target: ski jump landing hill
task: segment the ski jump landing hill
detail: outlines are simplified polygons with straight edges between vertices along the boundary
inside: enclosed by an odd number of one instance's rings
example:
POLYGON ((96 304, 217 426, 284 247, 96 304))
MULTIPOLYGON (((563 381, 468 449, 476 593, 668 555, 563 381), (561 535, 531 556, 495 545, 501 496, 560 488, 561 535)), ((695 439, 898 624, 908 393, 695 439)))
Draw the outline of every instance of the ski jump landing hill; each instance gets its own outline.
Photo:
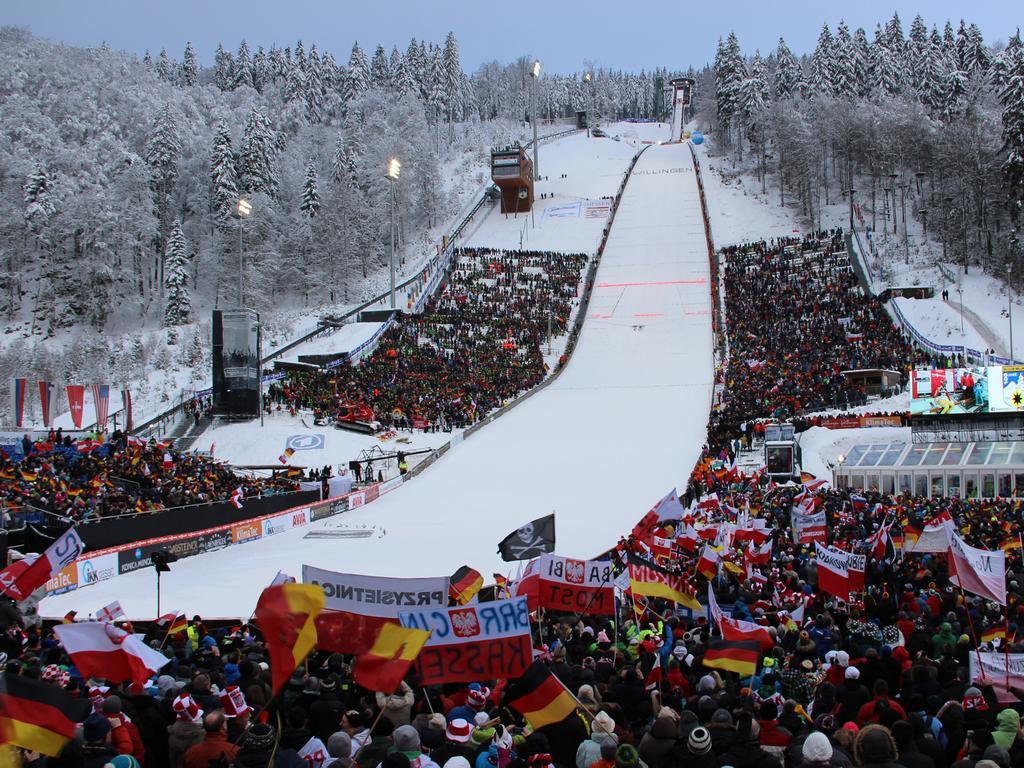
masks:
MULTIPOLYGON (((366 506, 277 535, 180 560, 162 579, 162 608, 225 618, 250 614, 262 589, 279 570, 299 577, 303 563, 339 571, 387 576, 447 575, 466 563, 486 574, 511 572, 496 553, 496 542, 513 528, 555 510, 559 554, 587 559, 607 549, 674 485, 684 483, 703 446, 713 387, 713 351, 709 260, 692 152, 687 144, 652 145, 642 153, 626 186, 598 270, 582 333, 570 362, 556 380, 448 452, 416 478, 366 506), (333 528, 371 531, 366 538, 304 538, 333 528)), ((155 577, 147 568, 44 600, 42 615, 61 616, 68 610, 93 611, 117 598, 131 618, 155 616, 155 577)), ((559 173, 556 153, 549 153, 547 175, 559 173)), ((483 244, 485 232, 477 232, 473 244, 483 244)), ((535 235, 529 247, 545 247, 535 235)))

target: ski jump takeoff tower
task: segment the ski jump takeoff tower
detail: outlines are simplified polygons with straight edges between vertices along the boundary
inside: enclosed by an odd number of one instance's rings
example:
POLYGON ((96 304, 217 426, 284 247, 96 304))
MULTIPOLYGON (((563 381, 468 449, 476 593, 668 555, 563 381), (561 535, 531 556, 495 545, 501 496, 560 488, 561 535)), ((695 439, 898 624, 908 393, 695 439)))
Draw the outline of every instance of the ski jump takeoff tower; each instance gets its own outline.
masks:
POLYGON ((501 190, 501 213, 511 213, 530 212, 534 201, 533 163, 522 146, 510 146, 500 149, 491 150, 492 180, 501 190))
POLYGON ((695 82, 692 78, 680 77, 669 80, 672 97, 671 141, 680 141, 686 124, 689 119, 692 89, 695 82))

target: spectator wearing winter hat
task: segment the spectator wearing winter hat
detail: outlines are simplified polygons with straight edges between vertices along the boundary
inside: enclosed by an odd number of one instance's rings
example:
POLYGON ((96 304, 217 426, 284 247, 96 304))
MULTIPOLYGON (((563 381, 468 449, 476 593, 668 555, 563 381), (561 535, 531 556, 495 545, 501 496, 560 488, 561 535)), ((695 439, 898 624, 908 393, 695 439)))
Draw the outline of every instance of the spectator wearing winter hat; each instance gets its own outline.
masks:
POLYGON ((591 732, 589 738, 581 742, 577 749, 575 761, 576 768, 589 768, 602 759, 601 750, 604 745, 610 745, 616 749, 618 745, 618 739, 615 733, 615 723, 607 712, 602 711, 597 713, 591 725, 591 732))
POLYGON ((411 768, 440 768, 436 762, 422 753, 419 733, 412 725, 406 724, 398 727, 393 731, 392 738, 395 751, 405 755, 408 759, 411 768))
POLYGON ((711 737, 714 753, 720 757, 724 754, 734 745, 736 738, 736 730, 729 711, 718 707, 713 713, 707 727, 711 737))
POLYGON ((703 725, 692 728, 678 739, 666 758, 666 765, 670 765, 674 768, 717 768, 718 761, 712 750, 711 735, 703 725))
POLYGON ((376 700, 377 707, 383 711, 382 716, 390 720, 395 727, 410 724, 411 713, 414 702, 414 693, 406 682, 402 681, 397 691, 389 695, 377 691, 376 700))
POLYGON ((616 752, 615 759, 615 768, 647 768, 646 764, 640 757, 636 748, 629 744, 620 744, 616 752))
POLYGON ((276 732, 271 725, 257 722, 252 725, 242 738, 233 765, 237 768, 265 768, 270 764, 276 743, 276 732))
POLYGON ((758 722, 746 713, 739 717, 736 728, 736 737, 735 742, 726 753, 720 757, 721 764, 732 766, 736 768, 782 768, 782 763, 777 757, 762 750, 759 743, 760 728, 758 722))
POLYGON ((203 719, 204 712, 188 694, 183 694, 176 697, 171 705, 176 717, 175 722, 168 727, 168 751, 170 768, 184 768, 184 757, 189 748, 201 742, 204 738, 203 719))
POLYGON ((861 729, 854 743, 855 760, 860 768, 901 768, 901 764, 897 762, 897 750, 895 742, 887 729, 877 724, 868 724, 861 729))
POLYGON ((641 739, 638 749, 640 760, 650 766, 658 766, 674 744, 678 734, 677 720, 670 716, 659 716, 655 720, 650 729, 641 739))
POLYGON ((833 747, 828 737, 820 731, 814 731, 804 740, 801 750, 802 762, 799 763, 799 768, 829 768, 832 764, 832 760, 834 752, 833 747))
POLYGON ((327 739, 327 748, 329 756, 324 762, 321 768, 327 768, 330 766, 335 766, 335 768, 350 768, 352 763, 351 754, 351 738, 345 731, 337 731, 327 739))
POLYGON ((92 713, 85 721, 83 725, 83 745, 81 750, 82 764, 83 768, 102 768, 118 754, 111 748, 110 735, 111 727, 107 718, 102 713, 92 713))
POLYGON ((592 685, 584 684, 579 687, 577 697, 580 702, 592 711, 597 710, 601 703, 601 701, 592 685))
POLYGON ((221 706, 228 720, 228 738, 233 743, 238 743, 242 735, 250 726, 253 708, 247 704, 243 693, 237 686, 231 685, 220 691, 218 695, 221 706))
POLYGON ((453 757, 463 757, 472 765, 475 761, 476 747, 470 743, 472 725, 467 720, 460 718, 449 719, 445 732, 443 742, 438 748, 431 751, 431 758, 442 767, 453 757))
POLYGON ((845 722, 855 720, 861 708, 871 699, 871 695, 866 686, 860 682, 860 670, 854 666, 848 666, 845 671, 843 683, 837 688, 836 698, 841 708, 836 715, 838 722, 845 722))
POLYGON ((759 740, 762 750, 777 757, 781 762, 785 762, 785 753, 793 738, 792 732, 780 725, 778 718, 779 714, 778 708, 774 701, 765 701, 760 706, 758 712, 759 740))
POLYGON ((465 704, 452 708, 446 715, 448 721, 460 719, 473 723, 477 714, 486 710, 488 697, 491 693, 490 689, 477 683, 472 683, 467 691, 465 704))

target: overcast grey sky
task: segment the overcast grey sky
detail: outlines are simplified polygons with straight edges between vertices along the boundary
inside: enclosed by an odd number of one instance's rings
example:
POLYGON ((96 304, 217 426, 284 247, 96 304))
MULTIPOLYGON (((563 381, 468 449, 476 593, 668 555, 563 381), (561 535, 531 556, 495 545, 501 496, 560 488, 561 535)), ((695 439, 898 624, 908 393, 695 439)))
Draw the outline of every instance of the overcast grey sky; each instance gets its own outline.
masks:
POLYGON ((4 0, 0 6, 0 24, 27 26, 38 36, 73 45, 93 46, 105 42, 117 49, 140 53, 165 48, 177 59, 189 39, 203 62, 209 64, 218 41, 233 51, 244 37, 251 47, 292 44, 298 39, 332 52, 339 61, 345 61, 355 39, 371 54, 378 42, 404 50, 411 37, 440 42, 451 29, 459 41, 464 69, 471 72, 488 60, 510 61, 523 54, 541 58, 548 72, 578 72, 586 59, 614 69, 638 70, 663 65, 675 70, 704 64, 713 58, 717 39, 734 29, 745 52, 770 51, 782 34, 795 53, 811 52, 823 21, 833 25, 843 17, 852 30, 861 25, 872 35, 876 23, 899 11, 906 32, 914 15, 921 13, 929 25, 962 18, 979 25, 987 41, 1006 40, 1024 18, 1019 0, 968 3, 945 0, 919 0, 915 3, 869 0, 840 3, 805 0, 732 0, 728 2, 640 3, 601 0, 569 2, 498 3, 482 0, 236 0, 4 0), (501 11, 502 5, 529 7, 529 12, 501 11))

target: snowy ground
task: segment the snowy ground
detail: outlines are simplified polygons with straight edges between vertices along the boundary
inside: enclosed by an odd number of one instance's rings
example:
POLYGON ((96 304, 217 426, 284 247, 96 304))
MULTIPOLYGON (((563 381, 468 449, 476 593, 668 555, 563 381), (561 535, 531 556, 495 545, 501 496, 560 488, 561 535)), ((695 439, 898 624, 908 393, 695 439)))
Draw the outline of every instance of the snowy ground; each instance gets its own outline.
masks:
POLYGON ((356 322, 346 324, 329 335, 316 338, 290 350, 279 358, 283 361, 298 362, 300 356, 311 355, 324 355, 328 354, 340 357, 351 351, 370 338, 381 327, 382 323, 356 322))
POLYGON ((848 454, 854 445, 868 443, 911 442, 911 429, 907 427, 878 427, 836 430, 819 427, 813 427, 798 436, 802 452, 802 470, 830 482, 832 478, 832 467, 837 463, 839 454, 848 454))
MULTIPOLYGON (((345 571, 391 576, 446 575, 467 562, 485 574, 511 571, 496 553, 496 542, 517 525, 555 510, 560 553, 574 557, 591 557, 610 545, 673 485, 684 483, 704 441, 712 388, 712 347, 707 255, 690 150, 686 145, 654 146, 644 154, 626 191, 598 273, 589 316, 572 361, 556 382, 455 448, 422 475, 370 505, 350 513, 259 541, 182 560, 162 579, 163 603, 211 616, 249 614, 261 589, 279 569, 297 575, 304 563, 345 571), (306 540, 303 535, 314 528, 373 525, 376 535, 366 539, 306 540)), ((84 591, 46 599, 43 614, 61 615, 73 606, 80 611, 95 610, 116 597, 130 616, 150 616, 154 611, 152 574, 139 572, 100 583, 84 591)), ((593 185, 579 185, 588 198, 604 194, 599 172, 593 185)), ((572 247, 587 249, 578 239, 572 247)))

